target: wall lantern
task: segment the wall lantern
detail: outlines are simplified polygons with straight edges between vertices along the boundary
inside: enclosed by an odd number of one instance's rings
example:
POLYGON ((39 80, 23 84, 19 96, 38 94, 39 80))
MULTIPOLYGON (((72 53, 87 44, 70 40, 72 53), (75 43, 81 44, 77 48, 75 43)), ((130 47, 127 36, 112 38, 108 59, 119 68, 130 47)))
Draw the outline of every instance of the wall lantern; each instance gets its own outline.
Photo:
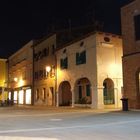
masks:
POLYGON ((46 66, 46 71, 49 73, 51 71, 51 67, 50 66, 46 66))
POLYGON ((17 76, 16 78, 15 76, 14 81, 17 82, 18 80, 17 76))
POLYGON ((53 66, 46 66, 46 70, 47 74, 49 74, 51 78, 55 77, 55 67, 53 66))

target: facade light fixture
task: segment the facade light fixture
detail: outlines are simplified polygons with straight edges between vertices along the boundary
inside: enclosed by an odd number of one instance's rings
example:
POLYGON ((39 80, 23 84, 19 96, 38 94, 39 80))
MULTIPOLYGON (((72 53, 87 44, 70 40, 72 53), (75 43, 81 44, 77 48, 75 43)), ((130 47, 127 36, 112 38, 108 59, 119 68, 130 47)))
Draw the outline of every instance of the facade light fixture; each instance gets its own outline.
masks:
POLYGON ((51 71, 51 67, 50 66, 46 66, 46 71, 49 73, 51 71))
POLYGON ((18 80, 17 76, 16 78, 15 76, 14 81, 17 82, 18 80))

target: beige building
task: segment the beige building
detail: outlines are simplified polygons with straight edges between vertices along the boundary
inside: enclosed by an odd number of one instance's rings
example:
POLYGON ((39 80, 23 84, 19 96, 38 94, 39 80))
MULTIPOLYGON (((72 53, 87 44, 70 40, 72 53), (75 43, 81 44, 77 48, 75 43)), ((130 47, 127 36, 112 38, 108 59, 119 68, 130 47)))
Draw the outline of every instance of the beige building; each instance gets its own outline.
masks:
POLYGON ((0 101, 3 101, 4 103, 4 100, 7 100, 7 59, 0 59, 0 101))
POLYGON ((88 106, 92 108, 117 108, 121 107, 121 100, 120 100, 122 96, 121 92, 122 82, 122 59, 121 61, 122 53, 122 40, 119 36, 111 34, 105 33, 97 32, 95 33, 91 33, 68 44, 60 48, 56 51, 57 69, 56 77, 57 83, 56 82, 57 92, 57 106, 69 105, 76 106, 88 106))
POLYGON ((121 9, 122 28, 123 40, 123 74, 124 92, 124 97, 127 98, 128 98, 129 107, 132 108, 140 108, 140 1, 138 0, 136 0, 131 3, 125 6, 121 9))
POLYGON ((34 85, 34 104, 37 105, 55 105, 55 89, 56 91, 55 82, 56 82, 55 75, 55 61, 56 63, 54 52, 55 54, 56 40, 56 34, 52 34, 54 35, 47 36, 47 37, 43 39, 38 41, 34 46, 34 85))
POLYGON ((13 54, 13 55, 8 58, 8 86, 10 90, 9 91, 9 99, 14 101, 15 104, 29 104, 29 105, 33 103, 32 100, 32 74, 33 66, 32 68, 33 60, 33 52, 32 47, 34 43, 35 42, 31 41, 25 45, 19 50, 13 54))

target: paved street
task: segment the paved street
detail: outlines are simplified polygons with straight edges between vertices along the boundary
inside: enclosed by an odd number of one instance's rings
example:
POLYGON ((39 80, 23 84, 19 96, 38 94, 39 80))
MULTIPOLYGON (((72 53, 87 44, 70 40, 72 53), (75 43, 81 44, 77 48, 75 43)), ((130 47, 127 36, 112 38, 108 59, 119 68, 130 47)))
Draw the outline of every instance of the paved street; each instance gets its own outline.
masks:
POLYGON ((114 111, 110 110, 95 110, 91 109, 69 108, 62 108, 30 107, 22 107, 20 108, 16 107, 4 108, 0 108, 0 140, 57 140, 140 140, 140 111, 133 111, 123 112, 119 110, 114 111))

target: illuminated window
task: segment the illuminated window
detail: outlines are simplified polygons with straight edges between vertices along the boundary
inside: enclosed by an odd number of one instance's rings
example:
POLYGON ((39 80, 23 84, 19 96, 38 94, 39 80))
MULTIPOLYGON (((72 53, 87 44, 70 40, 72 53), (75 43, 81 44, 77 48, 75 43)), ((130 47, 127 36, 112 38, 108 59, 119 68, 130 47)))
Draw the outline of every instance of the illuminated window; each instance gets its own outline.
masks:
POLYGON ((17 91, 14 91, 14 103, 17 103, 17 91))
POLYGON ((24 102, 24 92, 25 91, 21 90, 19 92, 19 104, 23 104, 24 102))
POLYGON ((136 40, 140 40, 140 15, 136 15, 135 17, 134 15, 134 19, 135 33, 135 38, 136 40))
POLYGON ((11 100, 11 92, 9 92, 8 95, 9 100, 11 100))
POLYGON ((25 101, 26 99, 26 104, 31 104, 31 89, 27 89, 26 92, 26 98, 25 101))

